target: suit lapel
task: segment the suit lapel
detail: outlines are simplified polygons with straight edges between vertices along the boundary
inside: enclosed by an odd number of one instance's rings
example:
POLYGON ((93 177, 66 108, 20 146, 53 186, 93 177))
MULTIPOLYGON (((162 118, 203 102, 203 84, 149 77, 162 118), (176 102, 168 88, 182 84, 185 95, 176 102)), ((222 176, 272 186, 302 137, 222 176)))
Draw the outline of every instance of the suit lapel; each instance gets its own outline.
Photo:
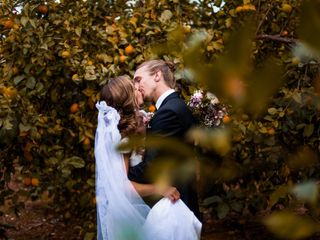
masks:
POLYGON ((161 107, 165 105, 169 100, 179 97, 179 94, 176 92, 174 92, 172 93, 165 98, 159 108, 158 110, 157 108, 157 112, 160 108, 161 110, 161 107))
MULTIPOLYGON (((152 132, 152 122, 154 118, 161 108, 161 107, 165 105, 169 100, 174 99, 179 97, 179 94, 176 92, 174 92, 172 93, 165 98, 159 108, 160 109, 157 109, 154 113, 154 114, 148 124, 147 128, 147 132, 152 132)), ((161 110, 160 113, 161 115, 161 110)))

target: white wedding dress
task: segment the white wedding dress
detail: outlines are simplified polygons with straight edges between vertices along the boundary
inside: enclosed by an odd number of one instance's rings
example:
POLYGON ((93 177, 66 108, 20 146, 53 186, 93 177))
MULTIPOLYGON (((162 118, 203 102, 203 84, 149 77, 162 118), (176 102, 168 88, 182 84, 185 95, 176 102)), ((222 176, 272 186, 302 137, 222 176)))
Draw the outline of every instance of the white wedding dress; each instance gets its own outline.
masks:
POLYGON ((121 136, 117 127, 120 117, 116 110, 103 101, 95 104, 99 111, 98 118, 98 124, 95 141, 96 175, 97 220, 97 239, 101 240, 193 240, 200 239, 200 234, 202 225, 189 208, 180 200, 173 204, 169 199, 163 198, 154 206, 150 209, 136 191, 127 177, 123 155, 115 149, 121 140, 121 136))

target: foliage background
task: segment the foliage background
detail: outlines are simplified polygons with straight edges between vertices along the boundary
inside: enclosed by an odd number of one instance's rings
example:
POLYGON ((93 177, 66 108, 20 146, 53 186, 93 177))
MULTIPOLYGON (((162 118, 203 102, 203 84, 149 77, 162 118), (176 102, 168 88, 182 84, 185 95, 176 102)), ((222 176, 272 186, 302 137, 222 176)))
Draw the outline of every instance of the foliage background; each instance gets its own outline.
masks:
POLYGON ((232 107, 229 112, 231 121, 222 128, 207 131, 199 130, 192 135, 206 151, 201 158, 201 200, 203 207, 209 210, 212 218, 225 218, 235 213, 240 220, 250 216, 260 220, 261 213, 267 213, 264 223, 280 237, 299 238, 317 233, 319 216, 318 182, 319 176, 319 111, 320 77, 319 73, 320 1, 285 1, 249 0, 203 1, 195 2, 170 0, 129 2, 125 1, 32 1, 2 0, 0 8, 0 60, 1 64, 0 73, 0 206, 8 198, 12 203, 12 210, 17 211, 23 207, 20 196, 30 196, 33 200, 41 197, 43 192, 47 192, 51 200, 50 207, 58 213, 62 213, 67 221, 72 215, 83 219, 81 234, 95 232, 94 165, 93 147, 96 122, 95 102, 99 99, 99 90, 109 77, 124 74, 132 75, 136 66, 147 59, 159 57, 175 62, 181 69, 177 74, 186 100, 199 85, 206 88, 232 107), (7 185, 15 171, 28 189, 14 192, 7 185), (308 210, 305 216, 296 215, 295 211, 300 205, 308 210))

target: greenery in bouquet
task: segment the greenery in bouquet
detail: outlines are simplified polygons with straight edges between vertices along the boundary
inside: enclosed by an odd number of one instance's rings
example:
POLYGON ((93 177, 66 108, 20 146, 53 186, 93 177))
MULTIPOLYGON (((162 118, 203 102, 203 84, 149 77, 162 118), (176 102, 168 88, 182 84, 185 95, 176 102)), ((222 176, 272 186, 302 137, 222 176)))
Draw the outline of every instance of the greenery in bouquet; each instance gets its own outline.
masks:
POLYGON ((199 122, 201 126, 206 127, 217 127, 221 125, 224 121, 227 116, 227 107, 219 101, 217 97, 213 94, 207 91, 202 89, 194 91, 190 98, 187 102, 187 104, 199 122))

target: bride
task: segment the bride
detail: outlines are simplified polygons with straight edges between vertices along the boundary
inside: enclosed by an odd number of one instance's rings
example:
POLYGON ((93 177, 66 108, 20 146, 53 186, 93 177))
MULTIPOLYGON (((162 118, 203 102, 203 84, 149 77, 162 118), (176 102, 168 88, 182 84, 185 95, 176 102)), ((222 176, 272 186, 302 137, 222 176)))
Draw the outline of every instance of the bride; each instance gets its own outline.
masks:
POLYGON ((133 84, 129 78, 125 76, 121 76, 109 80, 108 84, 103 87, 101 94, 101 101, 96 104, 98 111, 98 123, 95 141, 96 175, 97 221, 98 234, 97 238, 100 240, 125 240, 130 239, 153 240, 193 240, 200 239, 201 226, 200 222, 180 198, 180 195, 176 188, 169 186, 160 188, 153 184, 142 184, 130 181, 127 176, 128 167, 140 157, 137 151, 125 152, 118 152, 116 149, 119 143, 127 140, 129 136, 134 135, 145 134, 145 129, 139 110, 138 112, 139 105, 143 103, 141 93, 134 88, 133 84), (164 197, 151 208, 143 201, 142 197, 156 195, 161 195, 164 197))

